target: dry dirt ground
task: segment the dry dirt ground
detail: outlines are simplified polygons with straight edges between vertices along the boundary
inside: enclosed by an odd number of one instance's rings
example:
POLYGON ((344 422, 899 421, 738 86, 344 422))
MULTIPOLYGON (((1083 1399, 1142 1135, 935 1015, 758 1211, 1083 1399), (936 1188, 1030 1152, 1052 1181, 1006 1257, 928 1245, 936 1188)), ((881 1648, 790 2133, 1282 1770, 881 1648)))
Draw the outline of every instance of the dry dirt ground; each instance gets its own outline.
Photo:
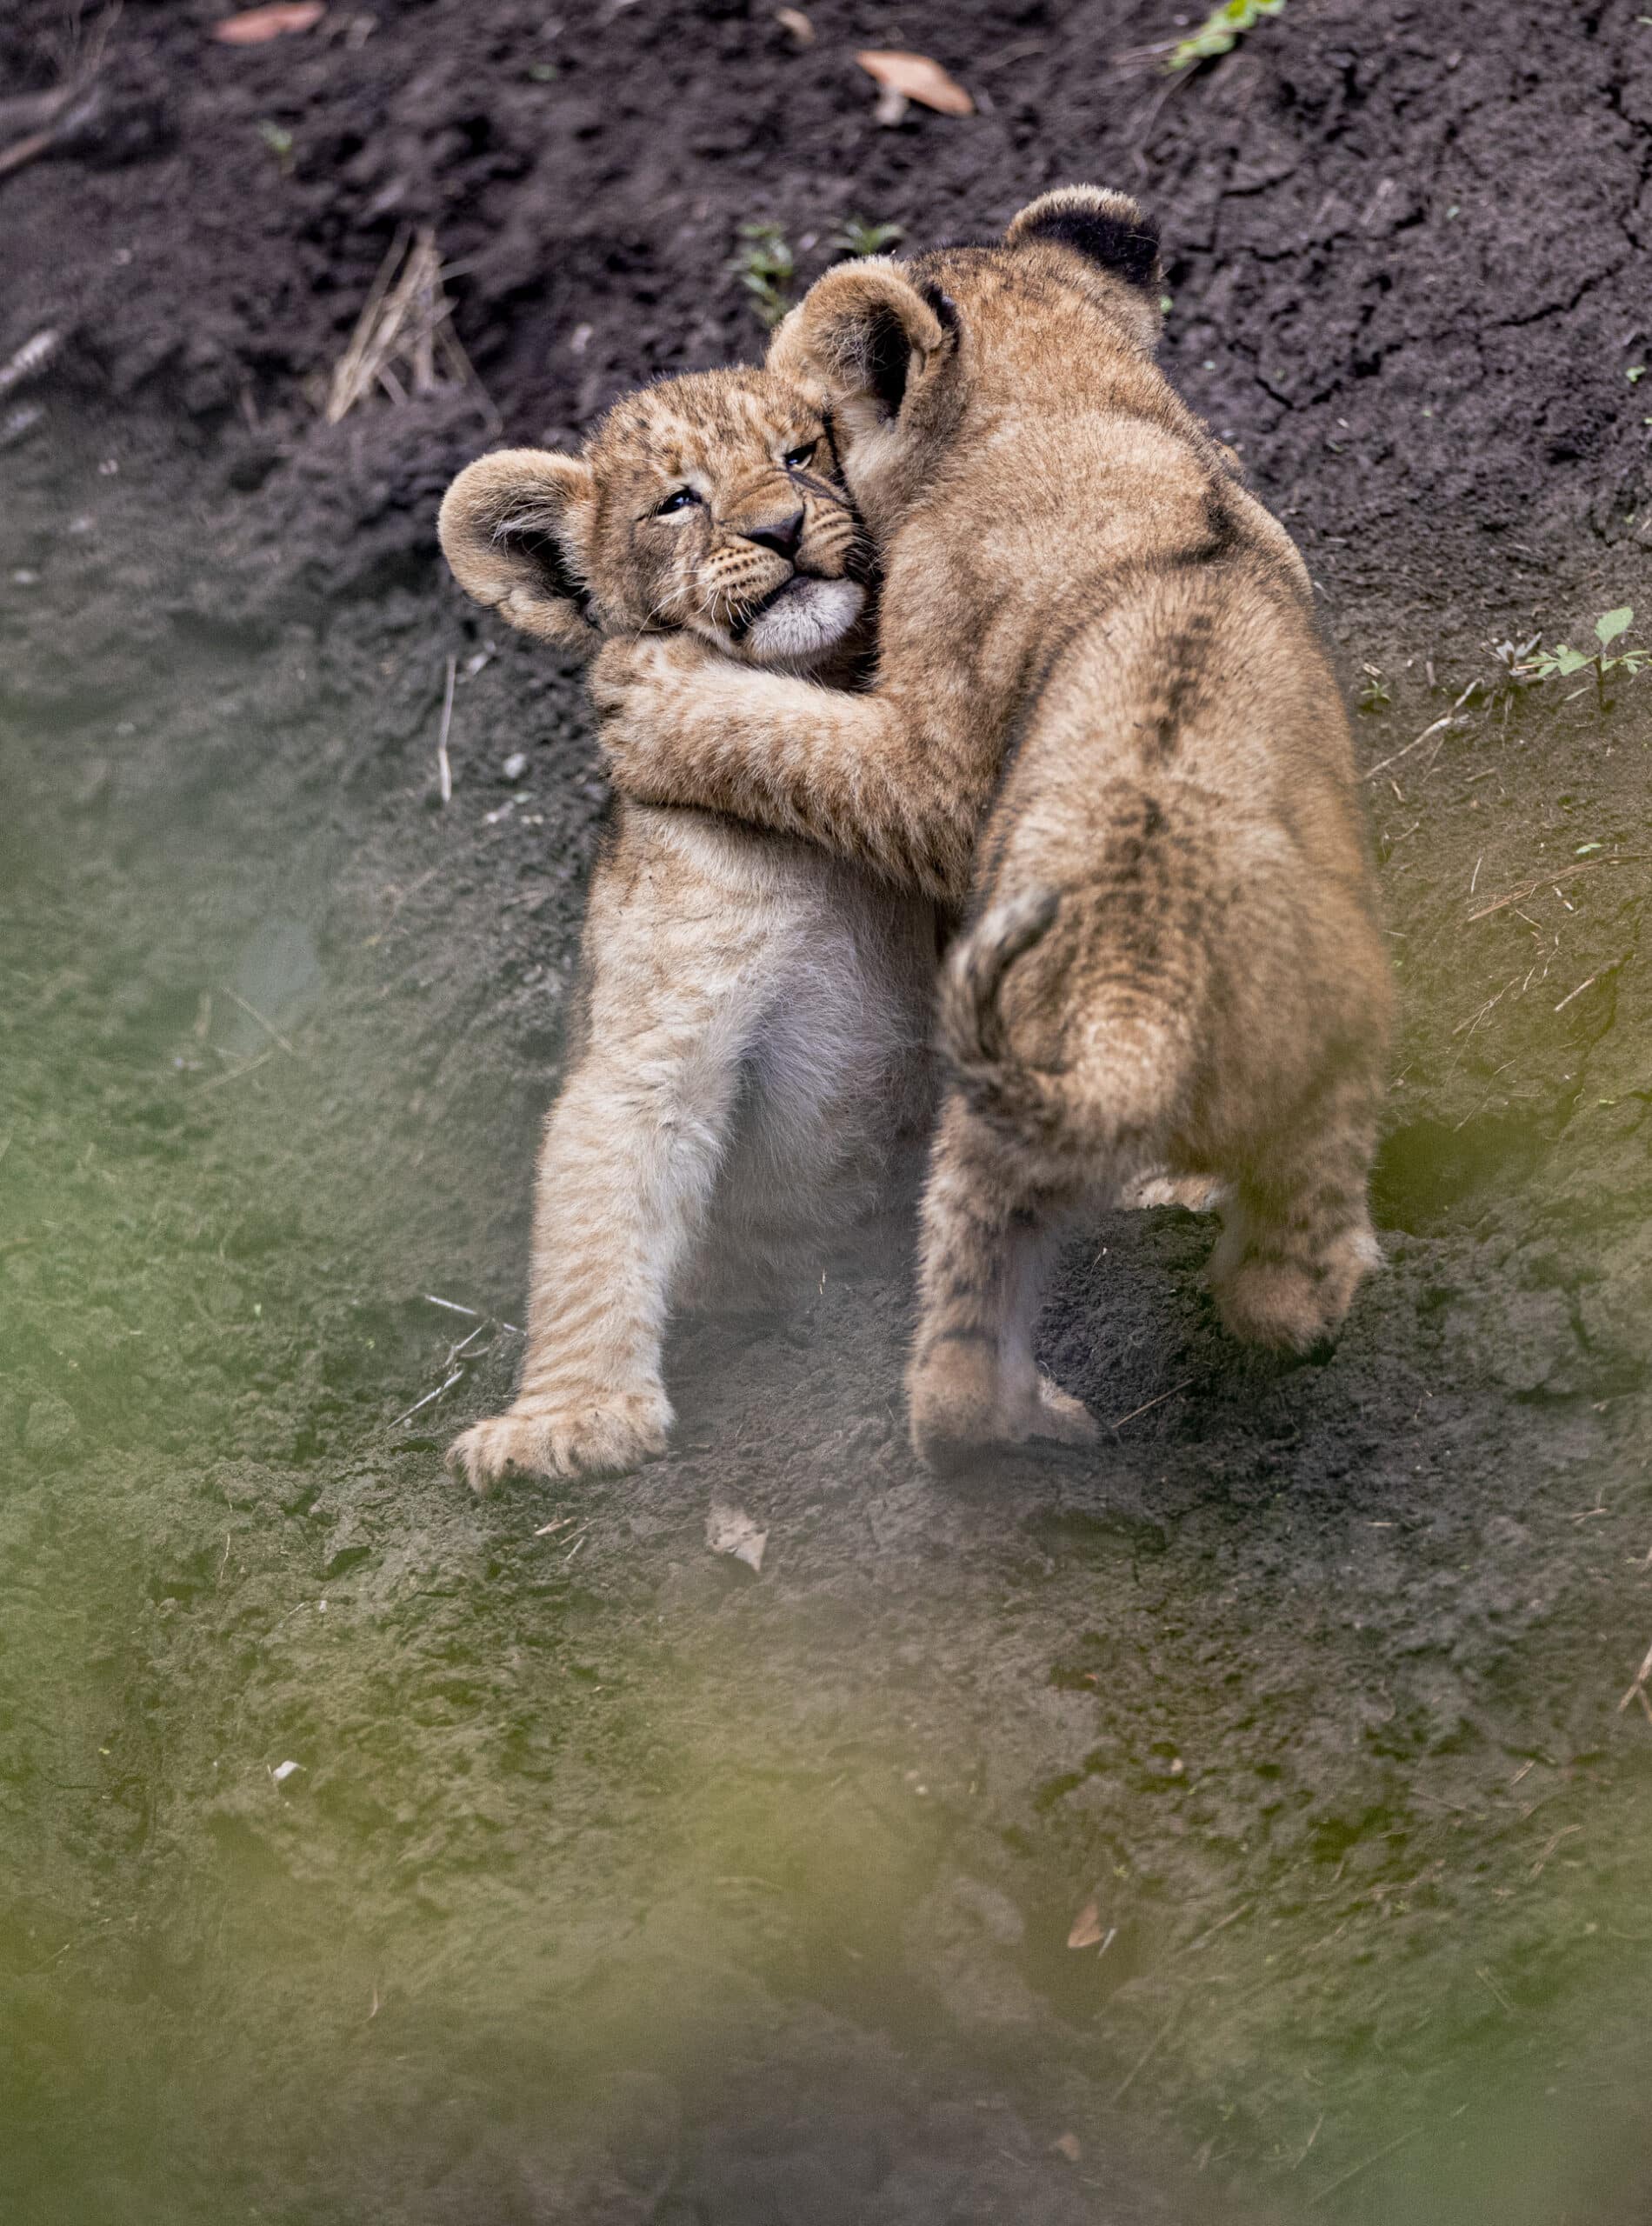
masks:
MULTIPOLYGON (((1176 86, 1116 57, 1173 34, 1174 0, 812 0, 806 50, 756 1, 338 0, 316 30, 241 49, 209 39, 219 0, 126 0, 84 117, 0 182, 0 360, 44 328, 63 336, 54 363, 0 398, 0 877, 5 1043, 0 1073, 0 2211, 31 2226, 523 2223, 724 2226, 1333 2219, 1393 2226, 1631 2226, 1652 2215, 1644 2063, 1652 1720, 1628 1693, 1652 1634, 1647 1419, 1652 684, 1502 689, 1494 643, 1586 641, 1602 610, 1652 604, 1652 27, 1635 0, 1299 0, 1176 86), (756 353, 763 335, 729 263, 743 222, 778 223, 807 283, 848 217, 903 224, 912 244, 984 231, 1045 184, 1077 177, 1131 186, 1162 217, 1170 263, 1167 364, 1301 538, 1360 720, 1404 1019, 1378 1195, 1387 1262, 1327 1366, 1263 1367, 1224 1343, 1198 1282, 1207 1228, 1172 1211, 1113 1218, 1074 1251, 1047 1329, 1050 1364, 1116 1425, 1098 1455, 942 1488, 914 1469, 897 1424, 905 1263, 827 1283, 794 1317, 688 1325, 674 1347, 680 1450, 628 1479, 474 1501, 441 1473, 440 1446, 509 1389, 535 1127, 549 1095, 602 788, 577 679, 479 623, 438 569, 433 508, 447 476, 494 437, 568 439, 641 378, 756 353), (456 388, 323 423, 316 403, 398 224, 432 224, 489 407, 456 388), (929 51, 974 90, 979 113, 876 124, 857 45, 929 51), (705 1550, 714 1496, 768 1529, 760 1576, 705 1550), (458 659, 450 804, 436 794, 436 724, 447 657, 458 659)), ((4 96, 46 90, 73 67, 66 1, 0 0, 4 96)))

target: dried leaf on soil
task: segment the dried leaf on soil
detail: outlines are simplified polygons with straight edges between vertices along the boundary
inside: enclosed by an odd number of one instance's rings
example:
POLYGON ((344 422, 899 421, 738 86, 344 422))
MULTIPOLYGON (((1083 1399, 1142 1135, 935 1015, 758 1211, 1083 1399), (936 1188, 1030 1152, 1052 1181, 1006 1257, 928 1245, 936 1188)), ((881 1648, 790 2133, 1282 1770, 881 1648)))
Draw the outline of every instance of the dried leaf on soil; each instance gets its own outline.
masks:
POLYGON ((931 58, 920 54, 901 50, 865 50, 857 51, 855 60, 882 88, 877 112, 880 121, 898 121, 903 104, 912 100, 941 113, 956 116, 973 115, 976 104, 970 94, 931 58))
POLYGON ((707 1516, 706 1543, 711 1552, 736 1558, 759 1573, 768 1534, 758 1529, 743 1510, 726 1503, 713 1501, 707 1516))
POLYGON ((1068 1936, 1067 1945, 1069 1949, 1082 1949, 1098 1944, 1104 1935, 1096 1901, 1092 1899, 1084 1905, 1075 1919, 1068 1936))
POLYGON ((254 45, 312 29, 326 13, 323 0, 284 0, 284 3, 256 7, 226 18, 212 26, 210 36, 217 42, 236 45, 254 45))
POLYGON ((803 10, 790 7, 783 7, 775 10, 776 19, 788 32, 798 49, 806 49, 815 43, 816 35, 810 19, 803 10))

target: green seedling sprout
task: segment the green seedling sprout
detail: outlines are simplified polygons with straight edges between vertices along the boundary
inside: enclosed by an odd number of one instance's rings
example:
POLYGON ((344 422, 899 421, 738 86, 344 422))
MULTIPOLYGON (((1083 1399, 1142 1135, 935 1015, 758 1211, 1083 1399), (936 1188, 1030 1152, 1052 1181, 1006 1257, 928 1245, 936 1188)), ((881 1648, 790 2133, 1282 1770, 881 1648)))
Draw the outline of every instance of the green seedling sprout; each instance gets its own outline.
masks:
POLYGON ((1223 0, 1223 4, 1216 7, 1196 32, 1175 43, 1167 58, 1166 70, 1173 73, 1229 52, 1262 17, 1279 15, 1286 0, 1223 0))
POLYGON ((1509 668, 1515 681, 1524 684, 1538 683, 1592 670, 1595 676, 1598 711, 1602 715, 1610 707, 1606 688, 1609 676, 1615 673, 1631 678, 1652 662, 1652 650, 1630 647, 1611 655, 1611 645, 1627 632, 1635 619, 1633 607, 1622 606, 1602 614, 1595 623, 1596 650, 1585 653, 1564 643, 1551 650, 1542 648, 1534 639, 1509 668))
POLYGON ((903 226, 894 223, 875 223, 853 214, 846 218, 828 243, 837 256, 856 258, 876 256, 896 245, 905 237, 903 226))
POLYGON ((740 225, 740 248, 729 267, 741 280, 761 321, 770 329, 778 324, 791 307, 790 290, 796 271, 795 255, 781 228, 772 222, 752 220, 740 225))
POLYGON ((259 121, 257 128, 259 137, 276 157, 283 177, 290 176, 293 168, 294 137, 290 130, 270 120, 259 121))

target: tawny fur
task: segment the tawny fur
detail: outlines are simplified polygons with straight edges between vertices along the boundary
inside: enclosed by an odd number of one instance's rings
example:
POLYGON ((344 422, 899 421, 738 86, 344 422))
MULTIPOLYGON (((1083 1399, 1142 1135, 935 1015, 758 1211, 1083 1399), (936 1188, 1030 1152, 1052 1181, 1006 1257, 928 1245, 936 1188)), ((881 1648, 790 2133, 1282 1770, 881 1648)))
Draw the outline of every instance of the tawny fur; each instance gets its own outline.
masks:
MULTIPOLYGON (((673 1418, 662 1374, 662 1343, 671 1306, 689 1289, 762 1302, 872 1203, 890 1153, 926 1124, 931 1102, 925 1043, 936 950, 934 908, 813 845, 705 813, 622 802, 595 869, 583 943, 579 1025, 570 1063, 546 1127, 537 1171, 525 1360, 513 1406, 464 1431, 449 1457, 481 1490, 510 1469, 562 1476, 628 1467, 664 1450, 673 1418)), ((528 632, 576 650, 665 626, 690 630, 715 655, 846 678, 865 650, 863 549, 818 411, 776 375, 739 370, 665 382, 616 406, 577 458, 529 450, 484 457, 456 480, 442 508, 443 544, 462 585, 528 632)))
POLYGON ((977 923, 950 956, 942 1004, 953 1070, 924 1204, 920 1319, 908 1380, 916 1443, 940 1463, 1034 1434, 1082 1437, 1093 1425, 1072 1401, 1053 1416, 1031 1357, 1045 1268, 1062 1224, 1080 1205, 1128 1196, 1156 1175, 1218 1189, 1225 1223, 1210 1271, 1222 1319, 1238 1337, 1303 1352, 1335 1333, 1377 1253, 1366 1201, 1392 1003, 1343 711, 1296 550, 1154 365, 1160 278, 1155 233, 1127 197, 1079 187, 1045 196, 1015 219, 1002 245, 842 266, 822 279, 778 331, 770 360, 826 400, 847 479, 884 563, 878 686, 835 699, 799 680, 742 672, 682 643, 605 651, 594 676, 620 787, 654 803, 698 803, 815 839, 903 886, 971 905, 977 923))

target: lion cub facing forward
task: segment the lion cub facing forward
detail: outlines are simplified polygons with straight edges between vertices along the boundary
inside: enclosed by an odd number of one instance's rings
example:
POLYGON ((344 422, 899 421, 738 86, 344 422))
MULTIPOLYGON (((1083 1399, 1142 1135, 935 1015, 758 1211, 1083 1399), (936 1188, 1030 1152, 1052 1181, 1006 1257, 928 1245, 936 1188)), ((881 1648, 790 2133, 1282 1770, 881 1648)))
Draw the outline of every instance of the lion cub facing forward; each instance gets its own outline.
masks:
MULTIPOLYGON (((545 1130, 536 1180, 526 1355, 515 1403, 464 1432, 448 1456, 481 1490, 510 1468, 556 1476, 624 1468, 663 1450, 673 1417, 660 1370, 666 1314, 691 1267, 761 1290, 791 1264, 800 1240, 840 1229, 869 1203, 890 1150, 928 1111, 926 1043, 936 949, 933 909, 807 843, 710 815, 623 802, 595 867, 582 949, 582 996, 570 1065, 545 1130)), ((483 457, 458 477, 442 504, 440 538, 456 577, 473 597, 556 648, 589 652, 606 637, 681 629, 733 662, 843 682, 868 650, 858 534, 822 417, 797 390, 773 374, 738 370, 689 377, 655 386, 615 406, 578 457, 523 449, 483 457)))

